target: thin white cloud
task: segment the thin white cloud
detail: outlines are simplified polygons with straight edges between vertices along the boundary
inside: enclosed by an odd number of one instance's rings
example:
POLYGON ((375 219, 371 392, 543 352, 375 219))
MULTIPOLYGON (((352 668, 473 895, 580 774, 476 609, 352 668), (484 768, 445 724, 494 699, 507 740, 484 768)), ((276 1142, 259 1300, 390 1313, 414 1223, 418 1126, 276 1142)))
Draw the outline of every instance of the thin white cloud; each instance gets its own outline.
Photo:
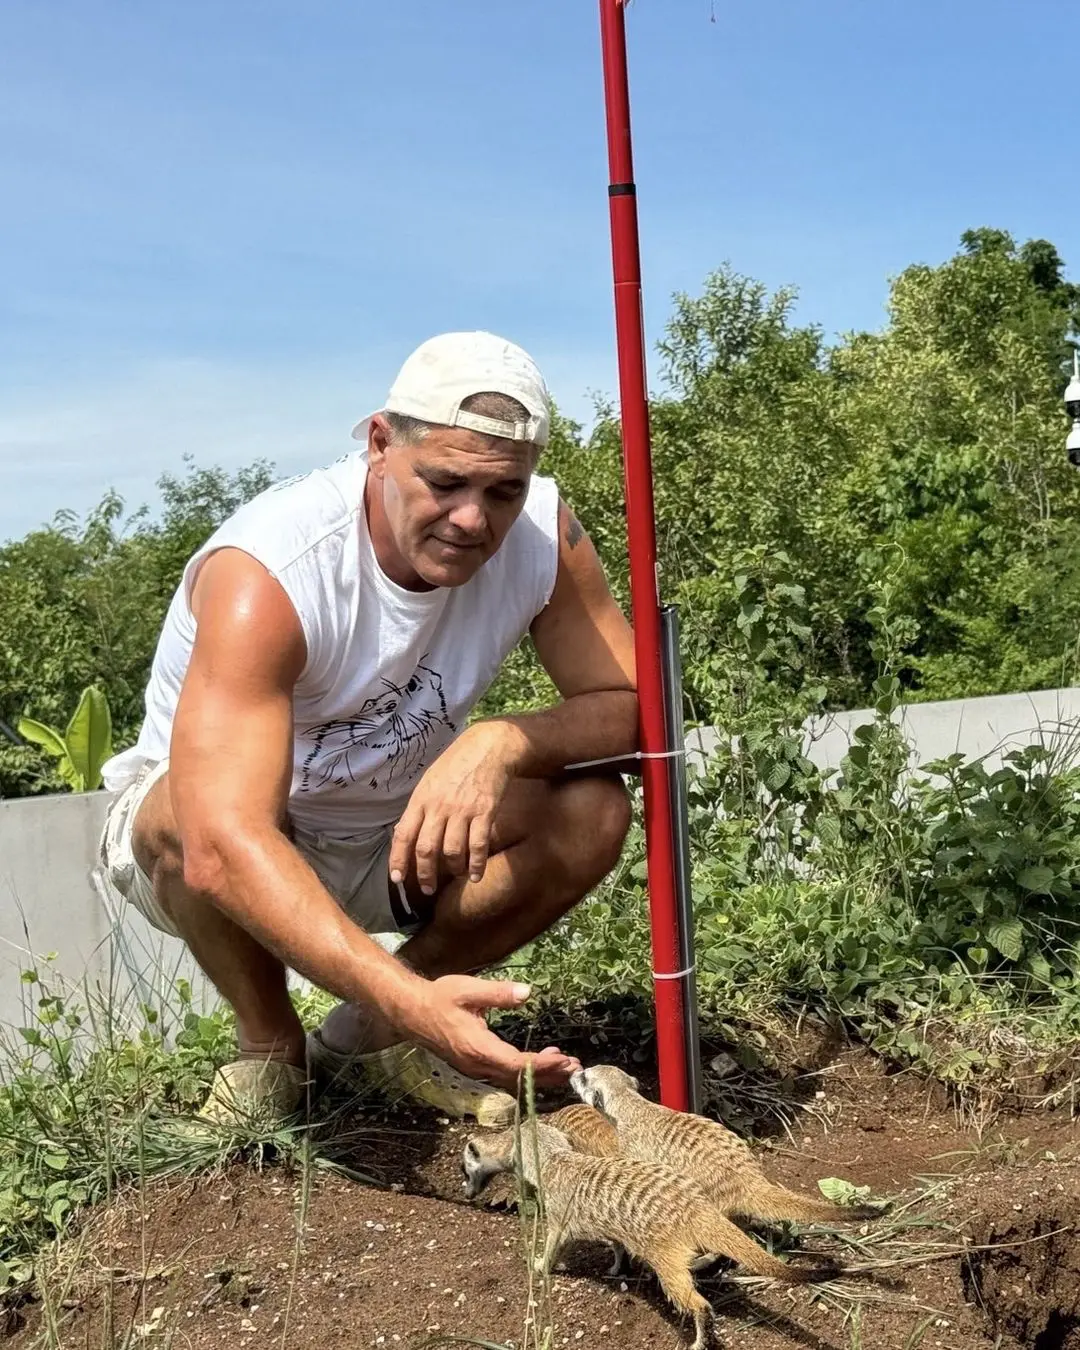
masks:
POLYGON ((191 453, 199 465, 219 464, 233 469, 260 457, 272 460, 283 473, 336 456, 347 441, 350 419, 367 396, 355 374, 341 369, 258 369, 217 365, 197 360, 159 360, 140 364, 116 376, 109 385, 35 389, 17 397, 7 396, 0 407, 0 473, 6 488, 0 495, 0 539, 16 536, 51 518, 56 509, 67 508, 82 513, 97 503, 108 488, 116 488, 131 508, 157 499, 155 483, 162 472, 182 469, 183 455, 191 453))

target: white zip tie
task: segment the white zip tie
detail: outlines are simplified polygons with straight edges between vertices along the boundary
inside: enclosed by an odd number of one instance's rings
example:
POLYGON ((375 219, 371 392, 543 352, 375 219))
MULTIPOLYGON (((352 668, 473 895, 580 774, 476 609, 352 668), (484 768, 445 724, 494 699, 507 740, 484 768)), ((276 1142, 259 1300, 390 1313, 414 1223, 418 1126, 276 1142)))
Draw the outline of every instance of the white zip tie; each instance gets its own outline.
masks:
POLYGON ((564 771, 593 767, 630 760, 659 759, 667 759, 685 757, 685 748, 660 752, 644 752, 640 751, 602 758, 568 764, 564 766, 564 771))
POLYGON ((657 980, 669 980, 685 978, 691 974, 696 970, 696 962, 685 969, 677 972, 668 973, 652 972, 653 978, 657 980))

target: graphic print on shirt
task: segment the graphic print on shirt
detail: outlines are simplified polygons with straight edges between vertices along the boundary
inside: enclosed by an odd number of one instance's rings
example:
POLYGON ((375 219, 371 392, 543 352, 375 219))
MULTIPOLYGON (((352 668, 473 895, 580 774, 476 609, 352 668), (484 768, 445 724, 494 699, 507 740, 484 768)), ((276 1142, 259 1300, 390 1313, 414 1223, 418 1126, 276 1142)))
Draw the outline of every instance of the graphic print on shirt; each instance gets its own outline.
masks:
POLYGON ((305 734, 312 745, 302 764, 301 793, 334 785, 342 788, 356 782, 361 750, 383 751, 383 763, 368 784, 374 790, 390 791, 415 774, 425 761, 427 746, 439 728, 457 730, 448 713, 441 674, 420 661, 408 682, 401 686, 383 679, 384 692, 366 700, 351 718, 330 721, 310 727, 305 734))

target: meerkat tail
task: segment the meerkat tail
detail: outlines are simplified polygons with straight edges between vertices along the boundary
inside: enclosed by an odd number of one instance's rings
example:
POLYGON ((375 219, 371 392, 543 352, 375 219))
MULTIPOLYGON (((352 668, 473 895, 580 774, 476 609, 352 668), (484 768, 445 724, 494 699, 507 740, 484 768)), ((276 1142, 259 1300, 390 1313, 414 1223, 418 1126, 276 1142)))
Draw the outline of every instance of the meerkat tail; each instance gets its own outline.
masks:
POLYGON ((701 1250, 729 1257, 751 1273, 789 1283, 806 1283, 835 1277, 839 1268, 833 1263, 819 1261, 812 1265, 793 1265, 770 1254, 735 1224, 721 1215, 710 1213, 707 1218, 694 1224, 693 1235, 701 1250))
POLYGON ((775 1222, 788 1221, 811 1223, 816 1222, 836 1224, 877 1219, 881 1217, 881 1209, 868 1206, 847 1206, 801 1194, 760 1178, 753 1188, 732 1205, 732 1211, 749 1218, 775 1222))

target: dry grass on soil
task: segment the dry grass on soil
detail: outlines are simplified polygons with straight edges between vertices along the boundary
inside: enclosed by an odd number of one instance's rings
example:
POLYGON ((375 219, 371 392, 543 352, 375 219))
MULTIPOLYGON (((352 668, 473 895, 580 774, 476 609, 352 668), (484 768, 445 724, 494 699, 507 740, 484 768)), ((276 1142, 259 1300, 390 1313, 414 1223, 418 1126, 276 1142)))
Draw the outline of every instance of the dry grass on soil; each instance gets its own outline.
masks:
MULTIPOLYGON (((307 1174, 237 1165, 218 1174, 133 1192, 94 1216, 58 1255, 48 1282, 49 1297, 7 1312, 9 1350, 44 1344, 89 1350, 115 1346, 321 1350, 337 1345, 418 1347, 470 1336, 496 1346, 522 1346, 527 1284, 521 1222, 503 1186, 472 1206, 461 1199, 460 1153, 465 1129, 432 1120, 396 1117, 384 1125, 355 1120, 348 1161, 373 1176, 368 1185, 322 1169, 307 1174)), ((751 1350, 861 1350, 980 1350, 992 1346, 1080 1350, 1080 1152, 1069 1112, 1002 1118, 979 1134, 952 1110, 940 1092, 906 1075, 888 1076, 877 1062, 857 1051, 843 1051, 801 1082, 802 1102, 791 1102, 786 1132, 771 1112, 773 1136, 763 1142, 770 1176, 814 1192, 819 1178, 839 1175, 895 1202, 885 1220, 830 1236, 819 1229, 803 1232, 801 1248, 829 1251, 861 1272, 815 1288, 790 1288, 720 1273, 699 1280, 717 1309, 719 1340, 751 1350)), ((553 1347, 676 1347, 689 1341, 647 1274, 608 1278, 608 1253, 581 1246, 552 1280, 553 1347)))

